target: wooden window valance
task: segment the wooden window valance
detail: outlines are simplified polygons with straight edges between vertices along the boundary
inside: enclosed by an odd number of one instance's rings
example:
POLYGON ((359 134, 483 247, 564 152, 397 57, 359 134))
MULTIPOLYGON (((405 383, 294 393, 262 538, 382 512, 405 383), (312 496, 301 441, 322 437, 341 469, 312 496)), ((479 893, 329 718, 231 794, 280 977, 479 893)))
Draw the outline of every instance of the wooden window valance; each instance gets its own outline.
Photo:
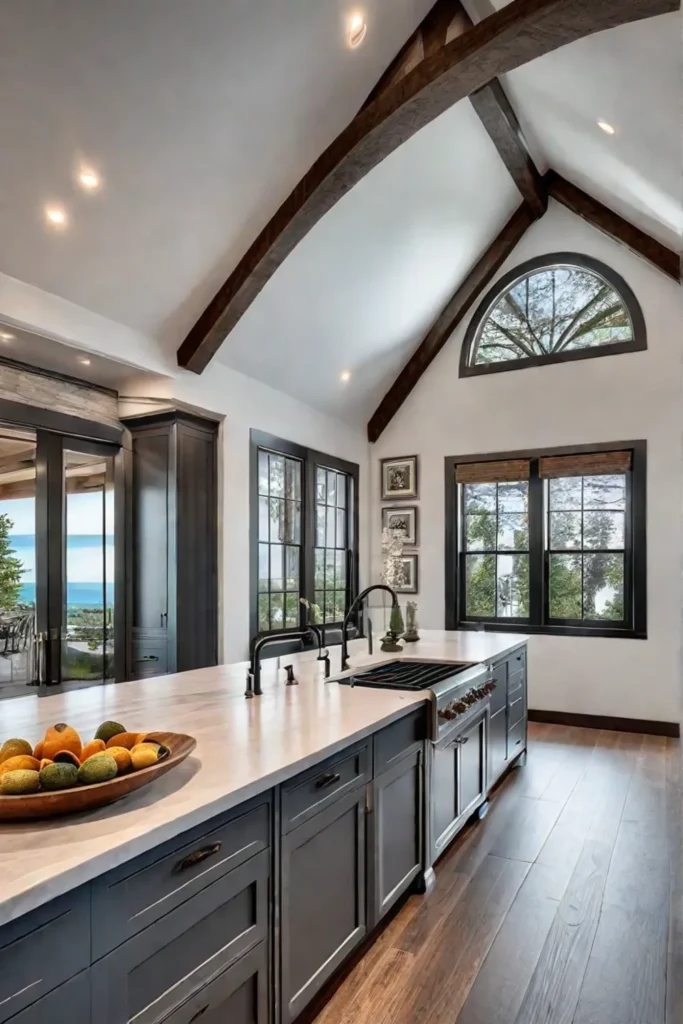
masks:
POLYGON ((530 474, 530 464, 528 459, 520 459, 518 460, 496 461, 477 463, 465 463, 456 466, 456 483, 461 484, 470 484, 527 481, 530 474))
POLYGON ((628 451, 615 451, 571 456, 557 456, 541 458, 539 462, 539 474, 541 478, 552 478, 578 476, 586 476, 620 474, 630 471, 632 464, 632 453, 628 451))

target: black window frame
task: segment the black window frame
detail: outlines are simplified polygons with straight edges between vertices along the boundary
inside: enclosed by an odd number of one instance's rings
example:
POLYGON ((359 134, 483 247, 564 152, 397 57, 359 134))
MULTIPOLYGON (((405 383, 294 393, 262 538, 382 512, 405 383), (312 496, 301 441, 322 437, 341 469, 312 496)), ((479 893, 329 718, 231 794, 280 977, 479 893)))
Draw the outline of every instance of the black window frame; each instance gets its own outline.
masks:
POLYGON ((633 291, 621 275, 602 262, 584 254, 573 252, 555 252, 531 259, 519 265, 499 279, 486 294, 469 322, 461 350, 459 373, 461 378, 509 371, 585 359, 617 355, 647 350, 647 332, 643 311, 633 291), (470 364, 470 358, 477 345, 481 328, 500 298, 516 284, 532 274, 545 269, 551 270, 561 266, 568 266, 589 271, 604 279, 621 298, 630 316, 633 328, 633 339, 629 341, 548 355, 490 363, 470 364))
MULTIPOLYGON (((250 528, 249 541, 250 563, 250 635, 252 643, 258 638, 279 633, 294 632, 305 624, 306 613, 303 604, 299 610, 299 625, 259 631, 258 610, 259 586, 259 487, 258 468, 259 452, 263 450, 296 459, 302 463, 302 517, 300 570, 301 596, 315 601, 316 499, 316 472, 319 467, 346 475, 348 479, 346 519, 348 536, 347 579, 345 612, 357 595, 359 583, 359 465, 252 428, 250 434, 250 528)), ((326 644, 339 643, 341 639, 341 621, 323 624, 326 644)), ((265 649, 264 656, 290 652, 292 648, 285 646, 282 653, 276 644, 265 649)))
POLYGON ((576 446, 557 447, 498 453, 445 457, 445 570, 445 625, 448 630, 485 628, 493 631, 531 634, 641 639, 647 639, 647 553, 646 530, 647 488, 647 441, 638 440, 576 446), (582 620, 553 620, 549 618, 548 587, 549 546, 546 542, 546 525, 548 510, 546 506, 544 480, 540 478, 538 460, 544 457, 591 454, 629 450, 632 454, 632 467, 627 476, 627 492, 625 526, 624 600, 625 625, 609 625, 598 619, 594 625, 582 620), (463 529, 462 486, 456 483, 456 466, 472 463, 498 462, 517 459, 530 460, 529 494, 529 620, 465 616, 463 529))

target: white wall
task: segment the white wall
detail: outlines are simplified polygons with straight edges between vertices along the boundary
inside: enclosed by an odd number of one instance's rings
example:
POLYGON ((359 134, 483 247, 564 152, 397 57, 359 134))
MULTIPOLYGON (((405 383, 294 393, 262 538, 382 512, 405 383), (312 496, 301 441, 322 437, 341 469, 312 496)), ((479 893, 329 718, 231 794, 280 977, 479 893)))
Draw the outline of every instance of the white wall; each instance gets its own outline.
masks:
POLYGON ((368 530, 368 447, 364 433, 321 413, 286 395, 213 361, 201 377, 187 372, 180 374, 173 386, 174 398, 189 405, 214 412, 224 417, 221 428, 221 448, 222 534, 220 538, 222 651, 221 660, 229 662, 245 659, 248 650, 250 593, 249 566, 249 436, 251 428, 268 432, 288 440, 360 464, 360 575, 362 584, 367 580, 369 561, 368 530))
POLYGON ((668 721, 679 720, 681 685, 681 511, 683 503, 681 341, 683 326, 683 289, 561 207, 552 204, 544 219, 532 227, 500 274, 538 254, 563 250, 582 252, 604 261, 624 277, 642 304, 648 331, 648 351, 465 379, 458 378, 460 350, 467 323, 460 326, 371 452, 371 525, 373 580, 380 572, 379 458, 420 453, 420 623, 426 628, 444 628, 444 457, 541 447, 640 439, 648 440, 648 641, 544 636, 530 639, 530 704, 531 708, 668 721))

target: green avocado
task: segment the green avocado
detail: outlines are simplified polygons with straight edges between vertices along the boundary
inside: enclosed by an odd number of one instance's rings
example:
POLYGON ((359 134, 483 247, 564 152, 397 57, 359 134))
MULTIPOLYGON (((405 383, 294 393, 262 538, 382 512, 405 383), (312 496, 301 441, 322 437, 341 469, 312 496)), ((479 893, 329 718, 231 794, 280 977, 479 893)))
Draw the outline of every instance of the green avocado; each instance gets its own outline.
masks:
POLYGON ((113 779, 117 773, 117 764, 113 757, 103 753, 99 756, 91 757, 82 765, 78 771, 78 781, 83 784, 91 784, 104 782, 113 779))
POLYGON ((106 743, 114 736, 126 732, 126 728, 120 723, 109 720, 101 724, 95 734, 95 739, 101 739, 106 743))
POLYGON ((70 788, 78 783, 78 770, 73 764, 65 763, 53 763, 55 764, 45 766, 40 772, 40 784, 43 790, 60 790, 70 788))
POLYGON ((0 780, 0 793, 5 796, 12 795, 19 795, 37 792, 39 788, 39 772, 31 770, 16 770, 5 773, 0 780))

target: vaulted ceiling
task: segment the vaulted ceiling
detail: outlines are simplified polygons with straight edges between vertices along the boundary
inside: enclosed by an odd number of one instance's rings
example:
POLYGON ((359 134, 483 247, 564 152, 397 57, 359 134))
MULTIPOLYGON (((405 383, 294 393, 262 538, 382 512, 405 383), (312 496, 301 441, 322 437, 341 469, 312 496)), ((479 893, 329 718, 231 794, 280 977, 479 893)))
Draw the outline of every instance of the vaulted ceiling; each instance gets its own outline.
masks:
MULTIPOLYGON (((356 114, 382 74, 433 4, 433 0, 365 0, 368 35, 358 50, 345 46, 344 26, 354 6, 341 0, 297 0, 296 6, 264 0, 66 0, 0 0, 0 121, 3 127, 0 173, 1 271, 145 333, 174 352, 213 295, 311 164, 356 114), (101 171, 104 186, 94 195, 84 195, 73 183, 81 160, 101 171), (46 229, 42 210, 46 201, 63 202, 71 220, 67 230, 46 229)), ((374 167, 308 231, 266 283, 217 352, 220 361, 361 427, 451 298, 522 199, 468 99, 463 99, 434 119, 374 167)), ((555 50, 501 77, 540 171, 555 170, 668 247, 681 249, 681 17, 678 11, 604 31, 555 50), (600 117, 615 127, 608 137, 595 124, 600 117)), ((465 0, 474 21, 505 5, 499 0, 465 0)), ((512 0, 531 10, 533 0, 512 0)))

